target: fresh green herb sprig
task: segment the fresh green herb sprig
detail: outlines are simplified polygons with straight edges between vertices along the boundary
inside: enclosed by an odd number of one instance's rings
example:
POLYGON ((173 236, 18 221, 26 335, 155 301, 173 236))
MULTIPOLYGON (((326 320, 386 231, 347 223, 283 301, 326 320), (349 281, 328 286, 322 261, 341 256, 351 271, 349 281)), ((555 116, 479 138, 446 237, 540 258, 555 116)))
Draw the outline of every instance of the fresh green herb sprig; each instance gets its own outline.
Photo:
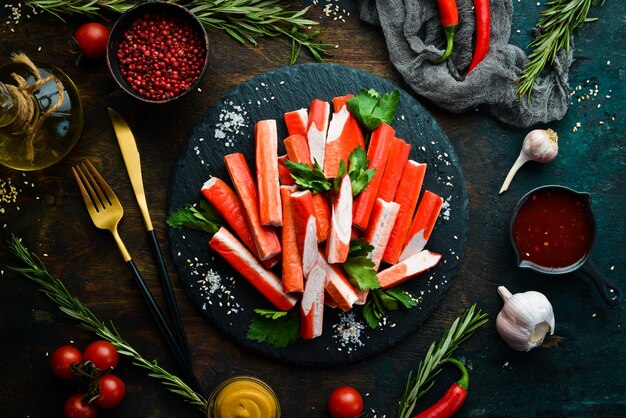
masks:
POLYGON ((10 250, 17 259, 26 266, 10 268, 37 284, 45 295, 59 306, 60 310, 71 318, 77 321, 80 328, 93 333, 99 337, 112 343, 121 355, 127 356, 132 359, 133 364, 148 371, 148 375, 159 380, 168 390, 181 396, 189 403, 197 406, 205 413, 207 406, 207 400, 201 395, 196 392, 178 377, 170 373, 161 367, 154 361, 149 361, 143 357, 119 335, 112 323, 108 325, 101 321, 86 307, 76 297, 72 296, 61 280, 50 275, 45 266, 38 257, 30 252, 17 237, 13 236, 8 245, 10 250))
MULTIPOLYGON (((284 37, 291 42, 290 64, 294 65, 303 47, 318 61, 322 61, 322 56, 330 56, 327 50, 335 45, 317 41, 322 29, 311 29, 320 23, 304 17, 311 7, 309 6, 299 10, 290 9, 290 2, 279 0, 175 0, 175 2, 185 6, 195 15, 206 28, 222 30, 242 44, 248 42, 256 46, 260 37, 284 37)), ((136 5, 138 1, 126 0, 28 0, 29 6, 49 12, 63 20, 63 15, 83 15, 92 18, 99 17, 102 11, 121 13, 136 5)))
POLYGON ((420 362, 416 373, 411 372, 408 377, 405 391, 399 403, 398 412, 398 418, 407 418, 411 417, 417 400, 425 394, 433 385, 435 376, 441 371, 441 362, 450 357, 460 344, 469 338, 475 330, 483 325, 488 321, 486 313, 482 313, 479 309, 477 312, 475 303, 460 317, 455 320, 438 342, 433 342, 430 347, 423 360, 420 362))
POLYGON ((298 309, 293 309, 287 312, 261 309, 255 309, 255 314, 248 328, 247 338, 254 341, 268 344, 276 348, 284 348, 289 344, 295 342, 299 337, 300 318, 298 309))
POLYGON ((319 164, 316 161, 313 167, 303 163, 297 163, 292 161, 286 160, 285 165, 288 169, 292 177, 295 181, 296 185, 304 189, 309 190, 314 193, 323 192, 331 190, 333 185, 325 176, 323 171, 319 164))
POLYGON ((190 205, 178 209, 170 214, 166 220, 166 223, 170 226, 176 228, 189 228, 212 234, 217 232, 223 224, 223 220, 214 208, 207 201, 200 201, 197 207, 190 205))
POLYGON ((361 238, 350 240, 350 246, 348 258, 341 265, 349 281, 359 290, 379 289, 380 285, 374 267, 374 263, 367 255, 375 248, 361 238))
POLYGON ((341 159, 338 175, 334 182, 334 191, 338 191, 343 177, 346 173, 350 176, 353 197, 356 196, 366 188, 372 180, 375 174, 376 170, 375 168, 368 168, 369 162, 367 159, 367 155, 363 147, 359 146, 350 153, 348 160, 348 166, 347 171, 345 162, 341 159))
POLYGON ((584 25, 584 23, 591 22, 598 19, 587 17, 590 8, 595 4, 597 0, 550 0, 547 4, 548 8, 540 13, 540 18, 537 27, 541 33, 529 44, 532 50, 529 56, 529 61, 522 74, 518 79, 518 95, 530 99, 535 82, 545 67, 553 63, 559 51, 564 50, 569 53, 570 49, 570 39, 574 31, 584 25))
POLYGON ((398 90, 382 94, 373 89, 366 90, 362 89, 358 94, 347 101, 347 107, 351 113, 369 133, 377 128, 384 123, 391 125, 395 117, 395 112, 400 100, 400 94, 398 90))
POLYGON ((418 298, 409 292, 396 287, 387 290, 375 289, 370 292, 367 302, 363 309, 363 315, 365 320, 372 329, 375 329, 379 326, 381 319, 387 315, 389 311, 394 311, 402 307, 406 309, 410 309, 418 305, 418 298))

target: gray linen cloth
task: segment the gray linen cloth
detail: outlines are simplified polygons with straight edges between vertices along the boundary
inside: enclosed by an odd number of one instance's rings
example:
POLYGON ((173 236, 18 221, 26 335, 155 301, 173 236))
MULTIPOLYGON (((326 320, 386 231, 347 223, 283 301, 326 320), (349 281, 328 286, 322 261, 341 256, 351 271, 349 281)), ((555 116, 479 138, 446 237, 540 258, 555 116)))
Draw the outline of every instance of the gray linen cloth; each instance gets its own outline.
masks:
POLYGON ((573 59, 573 47, 568 54, 561 50, 553 64, 535 84, 530 100, 518 96, 516 79, 520 76, 528 60, 523 50, 509 43, 513 9, 512 0, 491 0, 491 40, 488 55, 466 78, 465 74, 472 60, 475 19, 472 0, 456 0, 459 11, 459 24, 454 39, 454 49, 450 58, 443 64, 433 65, 428 61, 441 56, 445 47, 445 40, 439 20, 439 13, 436 0, 358 0, 358 6, 361 19, 369 23, 381 26, 384 34, 392 63, 415 92, 442 108, 458 114, 484 104, 497 119, 512 126, 525 127, 561 119, 567 111, 570 101, 570 90, 568 86, 568 71, 573 59))

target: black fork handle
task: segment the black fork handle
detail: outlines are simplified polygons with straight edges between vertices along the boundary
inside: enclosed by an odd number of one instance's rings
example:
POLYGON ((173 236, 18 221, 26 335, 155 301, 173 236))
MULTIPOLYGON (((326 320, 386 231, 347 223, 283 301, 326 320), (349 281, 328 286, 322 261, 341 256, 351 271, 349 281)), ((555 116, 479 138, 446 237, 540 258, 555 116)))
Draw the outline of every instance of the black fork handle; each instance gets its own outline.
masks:
POLYGON ((132 277, 139 289, 148 306, 151 313, 156 321, 158 326, 175 358, 177 362, 188 379, 192 388, 202 394, 200 386, 193 372, 189 363, 183 353, 169 327, 159 307, 132 259, 126 263, 132 277))

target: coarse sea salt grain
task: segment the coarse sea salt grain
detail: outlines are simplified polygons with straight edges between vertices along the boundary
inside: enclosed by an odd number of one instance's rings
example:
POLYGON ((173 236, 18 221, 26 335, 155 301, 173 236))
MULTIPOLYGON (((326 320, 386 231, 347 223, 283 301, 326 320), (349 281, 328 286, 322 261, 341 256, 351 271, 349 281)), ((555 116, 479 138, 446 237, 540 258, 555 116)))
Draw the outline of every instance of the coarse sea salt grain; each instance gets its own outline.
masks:
POLYGON ((247 117, 248 111, 241 105, 236 105, 231 101, 224 104, 220 111, 218 118, 218 122, 215 125, 214 136, 219 142, 223 142, 226 147, 234 146, 235 137, 241 134, 243 129, 249 127, 249 121, 247 117))
POLYGON ((347 312, 339 315, 339 322, 333 325, 334 333, 332 336, 339 344, 338 351, 342 351, 345 349, 349 353, 365 345, 361 339, 363 336, 362 332, 365 328, 365 326, 361 321, 357 320, 354 312, 347 312))
POLYGON ((206 298, 206 302, 201 309, 206 310, 208 305, 212 305, 215 303, 220 307, 227 307, 226 315, 228 315, 242 311, 243 309, 232 294, 231 288, 235 283, 234 278, 223 278, 214 270, 209 268, 209 264, 187 260, 187 266, 190 272, 190 275, 196 279, 196 285, 201 297, 206 298))

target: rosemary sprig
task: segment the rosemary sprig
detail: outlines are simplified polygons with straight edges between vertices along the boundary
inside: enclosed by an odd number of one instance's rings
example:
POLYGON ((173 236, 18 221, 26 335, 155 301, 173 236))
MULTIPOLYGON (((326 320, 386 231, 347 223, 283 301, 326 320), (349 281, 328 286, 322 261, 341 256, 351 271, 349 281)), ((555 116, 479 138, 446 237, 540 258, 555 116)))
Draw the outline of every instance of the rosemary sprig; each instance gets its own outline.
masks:
MULTIPOLYGON (((222 30, 235 39, 243 44, 247 42, 257 46, 257 39, 261 37, 286 37, 291 43, 290 64, 294 64, 303 48, 307 49, 316 60, 322 61, 322 56, 329 56, 328 49, 334 45, 322 43, 317 40, 322 30, 310 28, 319 25, 319 22, 303 17, 309 11, 310 6, 297 10, 290 9, 290 2, 282 0, 171 0, 188 8, 206 28, 222 30)), ((62 19, 62 15, 85 15, 93 18, 99 16, 101 10, 107 10, 116 13, 122 13, 138 3, 137 1, 127 0, 29 0, 28 4, 32 7, 38 7, 62 19)))
POLYGON ((540 33, 530 44, 532 51, 529 56, 529 61, 522 74, 517 81, 519 85, 517 93, 521 97, 526 96, 530 99, 534 84, 546 65, 551 65, 554 61, 558 52, 564 49, 569 53, 570 49, 570 39, 574 31, 579 28, 585 23, 597 20, 596 18, 587 18, 588 10, 595 4, 596 0, 550 0, 547 4, 548 8, 540 13, 540 18, 537 27, 540 33))
POLYGON ((64 21, 63 15, 84 15, 93 18, 99 17, 102 10, 107 10, 116 13, 122 13, 136 5, 137 1, 127 0, 28 0, 27 4, 34 8, 39 8, 52 14, 64 21))
POLYGON ((26 266, 20 268, 12 267, 10 268, 39 285, 42 292, 50 299, 58 305, 61 311, 78 322, 79 327, 95 334, 99 337, 110 341, 117 349, 120 354, 130 357, 135 365, 148 371, 148 375, 159 380, 168 390, 181 396, 189 403, 197 406, 204 412, 207 407, 207 400, 191 388, 177 376, 171 374, 160 366, 154 361, 150 361, 144 358, 121 337, 111 322, 109 327, 97 317, 75 297, 73 297, 64 285, 62 281, 50 275, 45 266, 38 257, 30 252, 17 237, 13 236, 8 246, 10 250, 18 260, 26 266))
POLYGON ((476 305, 474 304, 460 317, 456 319, 448 330, 444 333, 439 342, 433 342, 424 358, 419 364, 418 369, 416 373, 411 372, 408 377, 405 391, 399 403, 398 412, 398 418, 407 418, 411 416, 417 400, 425 394, 433 385, 435 376, 441 371, 440 365, 442 361, 450 357, 453 351, 463 342, 471 336, 474 331, 488 321, 487 314, 480 311, 476 312, 476 305))

